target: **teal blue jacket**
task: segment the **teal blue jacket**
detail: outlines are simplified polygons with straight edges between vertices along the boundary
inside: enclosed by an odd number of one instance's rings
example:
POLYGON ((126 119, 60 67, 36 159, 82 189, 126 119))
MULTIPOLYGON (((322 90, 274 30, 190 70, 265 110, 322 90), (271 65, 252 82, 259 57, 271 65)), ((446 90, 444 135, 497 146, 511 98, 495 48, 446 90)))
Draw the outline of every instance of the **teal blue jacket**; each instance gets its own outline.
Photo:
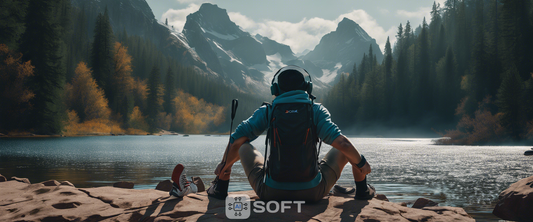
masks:
MULTIPOLYGON (((269 127, 267 115, 267 109, 271 109, 278 104, 285 103, 306 103, 313 104, 314 123, 317 128, 318 137, 327 144, 331 145, 336 138, 341 135, 340 130, 336 124, 332 122, 329 111, 323 106, 319 104, 314 103, 309 99, 309 95, 304 90, 297 90, 284 93, 276 97, 273 102, 271 107, 264 105, 257 109, 252 116, 242 122, 231 136, 231 144, 235 140, 244 136, 248 137, 252 142, 269 127)), ((322 176, 320 172, 315 179, 309 182, 295 183, 285 183, 277 182, 267 177, 265 182, 269 186, 277 189, 290 190, 300 190, 312 188, 319 184, 322 176)), ((268 114, 272 114, 272 110, 268 110, 268 114)))

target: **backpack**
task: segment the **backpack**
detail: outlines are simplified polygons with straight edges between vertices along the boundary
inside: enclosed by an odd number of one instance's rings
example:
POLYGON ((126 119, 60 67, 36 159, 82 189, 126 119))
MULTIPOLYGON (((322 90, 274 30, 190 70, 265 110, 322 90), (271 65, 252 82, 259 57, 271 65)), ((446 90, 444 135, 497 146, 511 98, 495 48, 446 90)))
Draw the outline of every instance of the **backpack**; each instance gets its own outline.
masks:
POLYGON ((267 118, 269 125, 267 135, 265 142, 265 171, 268 176, 278 182, 307 182, 313 180, 319 172, 318 158, 320 145, 317 152, 317 144, 319 140, 313 118, 313 104, 303 103, 284 103, 276 104, 272 109, 272 114, 269 119, 268 110, 272 107, 269 103, 267 106, 267 118), (268 148, 269 144, 271 148, 268 154, 268 148))

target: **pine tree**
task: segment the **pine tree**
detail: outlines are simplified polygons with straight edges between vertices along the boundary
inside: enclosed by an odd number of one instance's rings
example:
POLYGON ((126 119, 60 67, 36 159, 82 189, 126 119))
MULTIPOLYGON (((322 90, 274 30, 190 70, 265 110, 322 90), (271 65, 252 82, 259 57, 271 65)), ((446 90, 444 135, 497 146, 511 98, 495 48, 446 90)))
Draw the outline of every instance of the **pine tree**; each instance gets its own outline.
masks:
POLYGON ((147 109, 148 121, 147 121, 150 127, 150 133, 154 133, 156 130, 156 124, 157 116, 159 112, 158 95, 159 80, 160 74, 159 67, 158 69, 155 65, 151 71, 149 80, 148 81, 149 92, 147 100, 148 100, 147 109))
POLYGON ((165 86, 164 103, 163 108, 164 106, 164 111, 169 114, 174 114, 175 112, 174 107, 172 103, 172 101, 176 95, 175 82, 175 75, 171 68, 169 66, 166 77, 165 82, 165 86))
POLYGON ((485 45, 485 31, 484 16, 483 12, 484 6, 483 1, 476 1, 475 29, 474 37, 474 45, 472 57, 473 58, 472 69, 473 73, 472 84, 471 100, 473 107, 477 107, 477 104, 483 100, 486 95, 488 95, 487 80, 486 74, 487 60, 485 45))
POLYGON ((457 0, 446 0, 445 4, 444 5, 444 14, 443 18, 445 26, 448 36, 447 36, 449 41, 448 44, 452 44, 455 34, 456 17, 457 13, 456 8, 457 0))
POLYGON ((18 43, 21 36, 25 29, 24 25, 24 21, 26 14, 26 9, 29 1, 6 0, 2 0, 0 3, 0 44, 5 44, 9 48, 16 51, 18 48, 18 43))
POLYGON ((500 88, 498 91, 497 99, 496 101, 500 112, 503 113, 500 120, 502 125, 507 131, 512 140, 520 140, 520 136, 524 129, 524 124, 522 100, 523 88, 523 84, 517 68, 513 66, 504 74, 500 88))
POLYGON ((530 2, 529 0, 522 1, 506 0, 501 0, 502 6, 501 16, 502 38, 503 42, 502 47, 504 53, 502 58, 505 63, 504 68, 508 69, 512 66, 516 66, 516 67, 523 81, 529 79, 531 71, 533 71, 533 66, 532 62, 533 54, 532 50, 533 44, 531 41, 533 32, 529 18, 530 2))
POLYGON ((393 58, 397 60, 399 58, 399 54, 398 51, 399 51, 401 47, 401 43, 403 38, 403 27, 401 23, 400 24, 398 27, 398 30, 396 34, 396 44, 394 45, 394 49, 393 58))
POLYGON ((469 30, 467 24, 466 11, 466 7, 465 2, 458 3, 457 11, 455 35, 454 47, 454 51, 456 55, 458 63, 458 72, 462 74, 464 73, 468 66, 467 66, 470 60, 470 53, 471 55, 470 46, 471 46, 469 30))
POLYGON ((487 46, 486 45, 487 60, 486 67, 488 87, 488 93, 492 98, 496 98, 496 95, 501 82, 501 78, 500 75, 502 71, 499 46, 500 42, 500 36, 498 18, 498 4, 499 6, 498 0, 491 0, 489 7, 489 15, 485 26, 488 31, 486 34, 487 46))
POLYGON ((373 71, 375 67, 374 66, 374 61, 375 63, 374 56, 372 46, 372 44, 370 44, 369 48, 369 52, 368 56, 369 60, 367 60, 368 64, 368 67, 371 68, 367 71, 373 71))
POLYGON ((524 93, 524 103, 526 119, 529 122, 533 121, 533 75, 526 83, 526 87, 524 93))
POLYGON ((432 59, 432 64, 434 64, 439 61, 441 57, 442 57, 444 52, 443 51, 439 51, 439 48, 442 49, 440 32, 441 32, 442 21, 440 13, 440 5, 437 5, 435 1, 431 12, 431 20, 429 26, 429 37, 431 45, 432 59))
POLYGON ((424 17, 421 33, 420 33, 417 46, 418 46, 418 53, 417 51, 418 62, 416 66, 418 70, 416 74, 418 78, 417 82, 418 86, 418 90, 416 93, 418 98, 418 102, 420 106, 417 110, 425 113, 432 110, 433 102, 433 82, 431 78, 430 64, 429 45, 428 26, 424 17))
POLYGON ((26 20, 26 30, 22 37, 21 51, 24 53, 23 61, 31 61, 35 68, 33 77, 31 80, 32 89, 35 94, 34 98, 31 102, 34 106, 32 117, 32 126, 37 133, 46 134, 59 134, 62 129, 62 119, 65 113, 62 104, 62 97, 65 79, 65 71, 62 63, 60 26, 54 18, 54 8, 57 7, 57 3, 49 0, 35 0, 29 2, 26 20))
POLYGON ((391 114, 392 104, 392 93, 394 92, 392 80, 393 64, 393 60, 391 44, 390 43, 389 38, 387 38, 387 39, 384 52, 383 70, 384 74, 383 82, 384 90, 384 116, 385 118, 389 118, 391 114))
POLYGON ((363 83, 364 83, 365 77, 367 70, 368 64, 367 60, 367 56, 368 55, 364 54, 361 62, 359 68, 359 75, 357 79, 357 84, 359 88, 361 88, 363 83))
POLYGON ((436 69, 438 77, 439 84, 439 88, 437 111, 442 118, 444 122, 449 122, 453 120, 456 106, 457 106, 459 97, 457 92, 460 90, 458 81, 459 77, 457 74, 455 57, 451 45, 447 50, 445 56, 439 62, 436 69))
POLYGON ((408 39, 410 35, 410 26, 408 21, 405 31, 400 24, 397 36, 397 50, 394 52, 398 54, 398 59, 396 65, 396 90, 394 94, 394 99, 395 103, 394 108, 396 115, 404 117, 408 113, 407 108, 408 93, 409 85, 408 68, 409 64, 408 55, 409 41, 408 39))
POLYGON ((115 100, 114 90, 112 87, 111 81, 113 70, 113 60, 114 38, 112 29, 109 20, 108 13, 106 7, 105 13, 97 15, 96 24, 94 30, 94 38, 92 47, 91 58, 91 67, 92 65, 94 79, 96 80, 98 85, 103 88, 106 95, 106 97, 110 99, 109 104, 115 104, 114 98, 115 100))

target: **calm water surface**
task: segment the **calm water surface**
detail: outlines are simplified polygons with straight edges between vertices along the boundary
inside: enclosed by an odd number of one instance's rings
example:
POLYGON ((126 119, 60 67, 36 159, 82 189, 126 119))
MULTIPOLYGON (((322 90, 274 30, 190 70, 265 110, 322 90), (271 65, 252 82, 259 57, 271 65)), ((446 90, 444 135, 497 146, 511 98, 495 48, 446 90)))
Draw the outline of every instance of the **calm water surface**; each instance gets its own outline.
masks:
MULTIPOLYGON (((181 136, 135 136, 101 137, 40 138, 22 139, 4 138, 0 139, 0 173, 8 178, 15 176, 29 179, 33 183, 54 179, 60 181, 68 180, 78 187, 108 186, 117 181, 134 181, 136 189, 152 189, 162 180, 169 179, 174 166, 178 163, 185 164, 188 176, 200 176, 207 185, 214 177, 213 170, 220 161, 228 140, 228 136, 218 136, 192 135, 187 137, 181 136)), ((368 177, 368 181, 376 187, 378 193, 384 194, 393 202, 413 202, 420 197, 425 197, 439 203, 442 206, 455 206, 462 207, 477 219, 496 219, 490 215, 498 195, 512 183, 533 175, 533 157, 523 155, 524 151, 531 148, 522 146, 433 146, 431 139, 359 138, 349 138, 372 165, 372 173, 368 177)), ((236 163, 232 171, 230 191, 251 190, 240 164, 236 163)), ((354 185, 350 167, 346 166, 338 183, 345 185, 354 185)), ((252 143, 264 153, 264 137, 260 137, 252 143)), ((323 144, 321 151, 322 158, 331 147, 323 144)))

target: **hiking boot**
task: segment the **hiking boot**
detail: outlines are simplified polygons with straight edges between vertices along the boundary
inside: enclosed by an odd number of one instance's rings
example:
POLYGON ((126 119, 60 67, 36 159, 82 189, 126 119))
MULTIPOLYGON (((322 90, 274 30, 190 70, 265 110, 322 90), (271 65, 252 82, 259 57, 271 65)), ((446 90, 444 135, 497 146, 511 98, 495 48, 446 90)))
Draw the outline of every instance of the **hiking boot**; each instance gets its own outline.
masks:
POLYGON ((207 189, 207 195, 221 200, 225 200, 225 199, 228 195, 229 180, 221 180, 217 177, 211 182, 211 186, 207 189))
POLYGON ((367 185, 367 190, 363 192, 358 192, 356 191, 355 199, 362 200, 371 200, 375 195, 375 189, 372 185, 368 184, 367 185))
POLYGON ((196 193, 197 189, 196 185, 187 180, 183 165, 181 164, 177 164, 179 165, 176 165, 173 171, 172 176, 171 178, 173 182, 173 186, 170 192, 169 192, 171 196, 181 197, 185 196, 190 193, 196 193))
POLYGON ((339 185, 335 184, 333 189, 335 193, 346 194, 350 194, 355 192, 355 188, 351 187, 349 188, 343 187, 339 185))

